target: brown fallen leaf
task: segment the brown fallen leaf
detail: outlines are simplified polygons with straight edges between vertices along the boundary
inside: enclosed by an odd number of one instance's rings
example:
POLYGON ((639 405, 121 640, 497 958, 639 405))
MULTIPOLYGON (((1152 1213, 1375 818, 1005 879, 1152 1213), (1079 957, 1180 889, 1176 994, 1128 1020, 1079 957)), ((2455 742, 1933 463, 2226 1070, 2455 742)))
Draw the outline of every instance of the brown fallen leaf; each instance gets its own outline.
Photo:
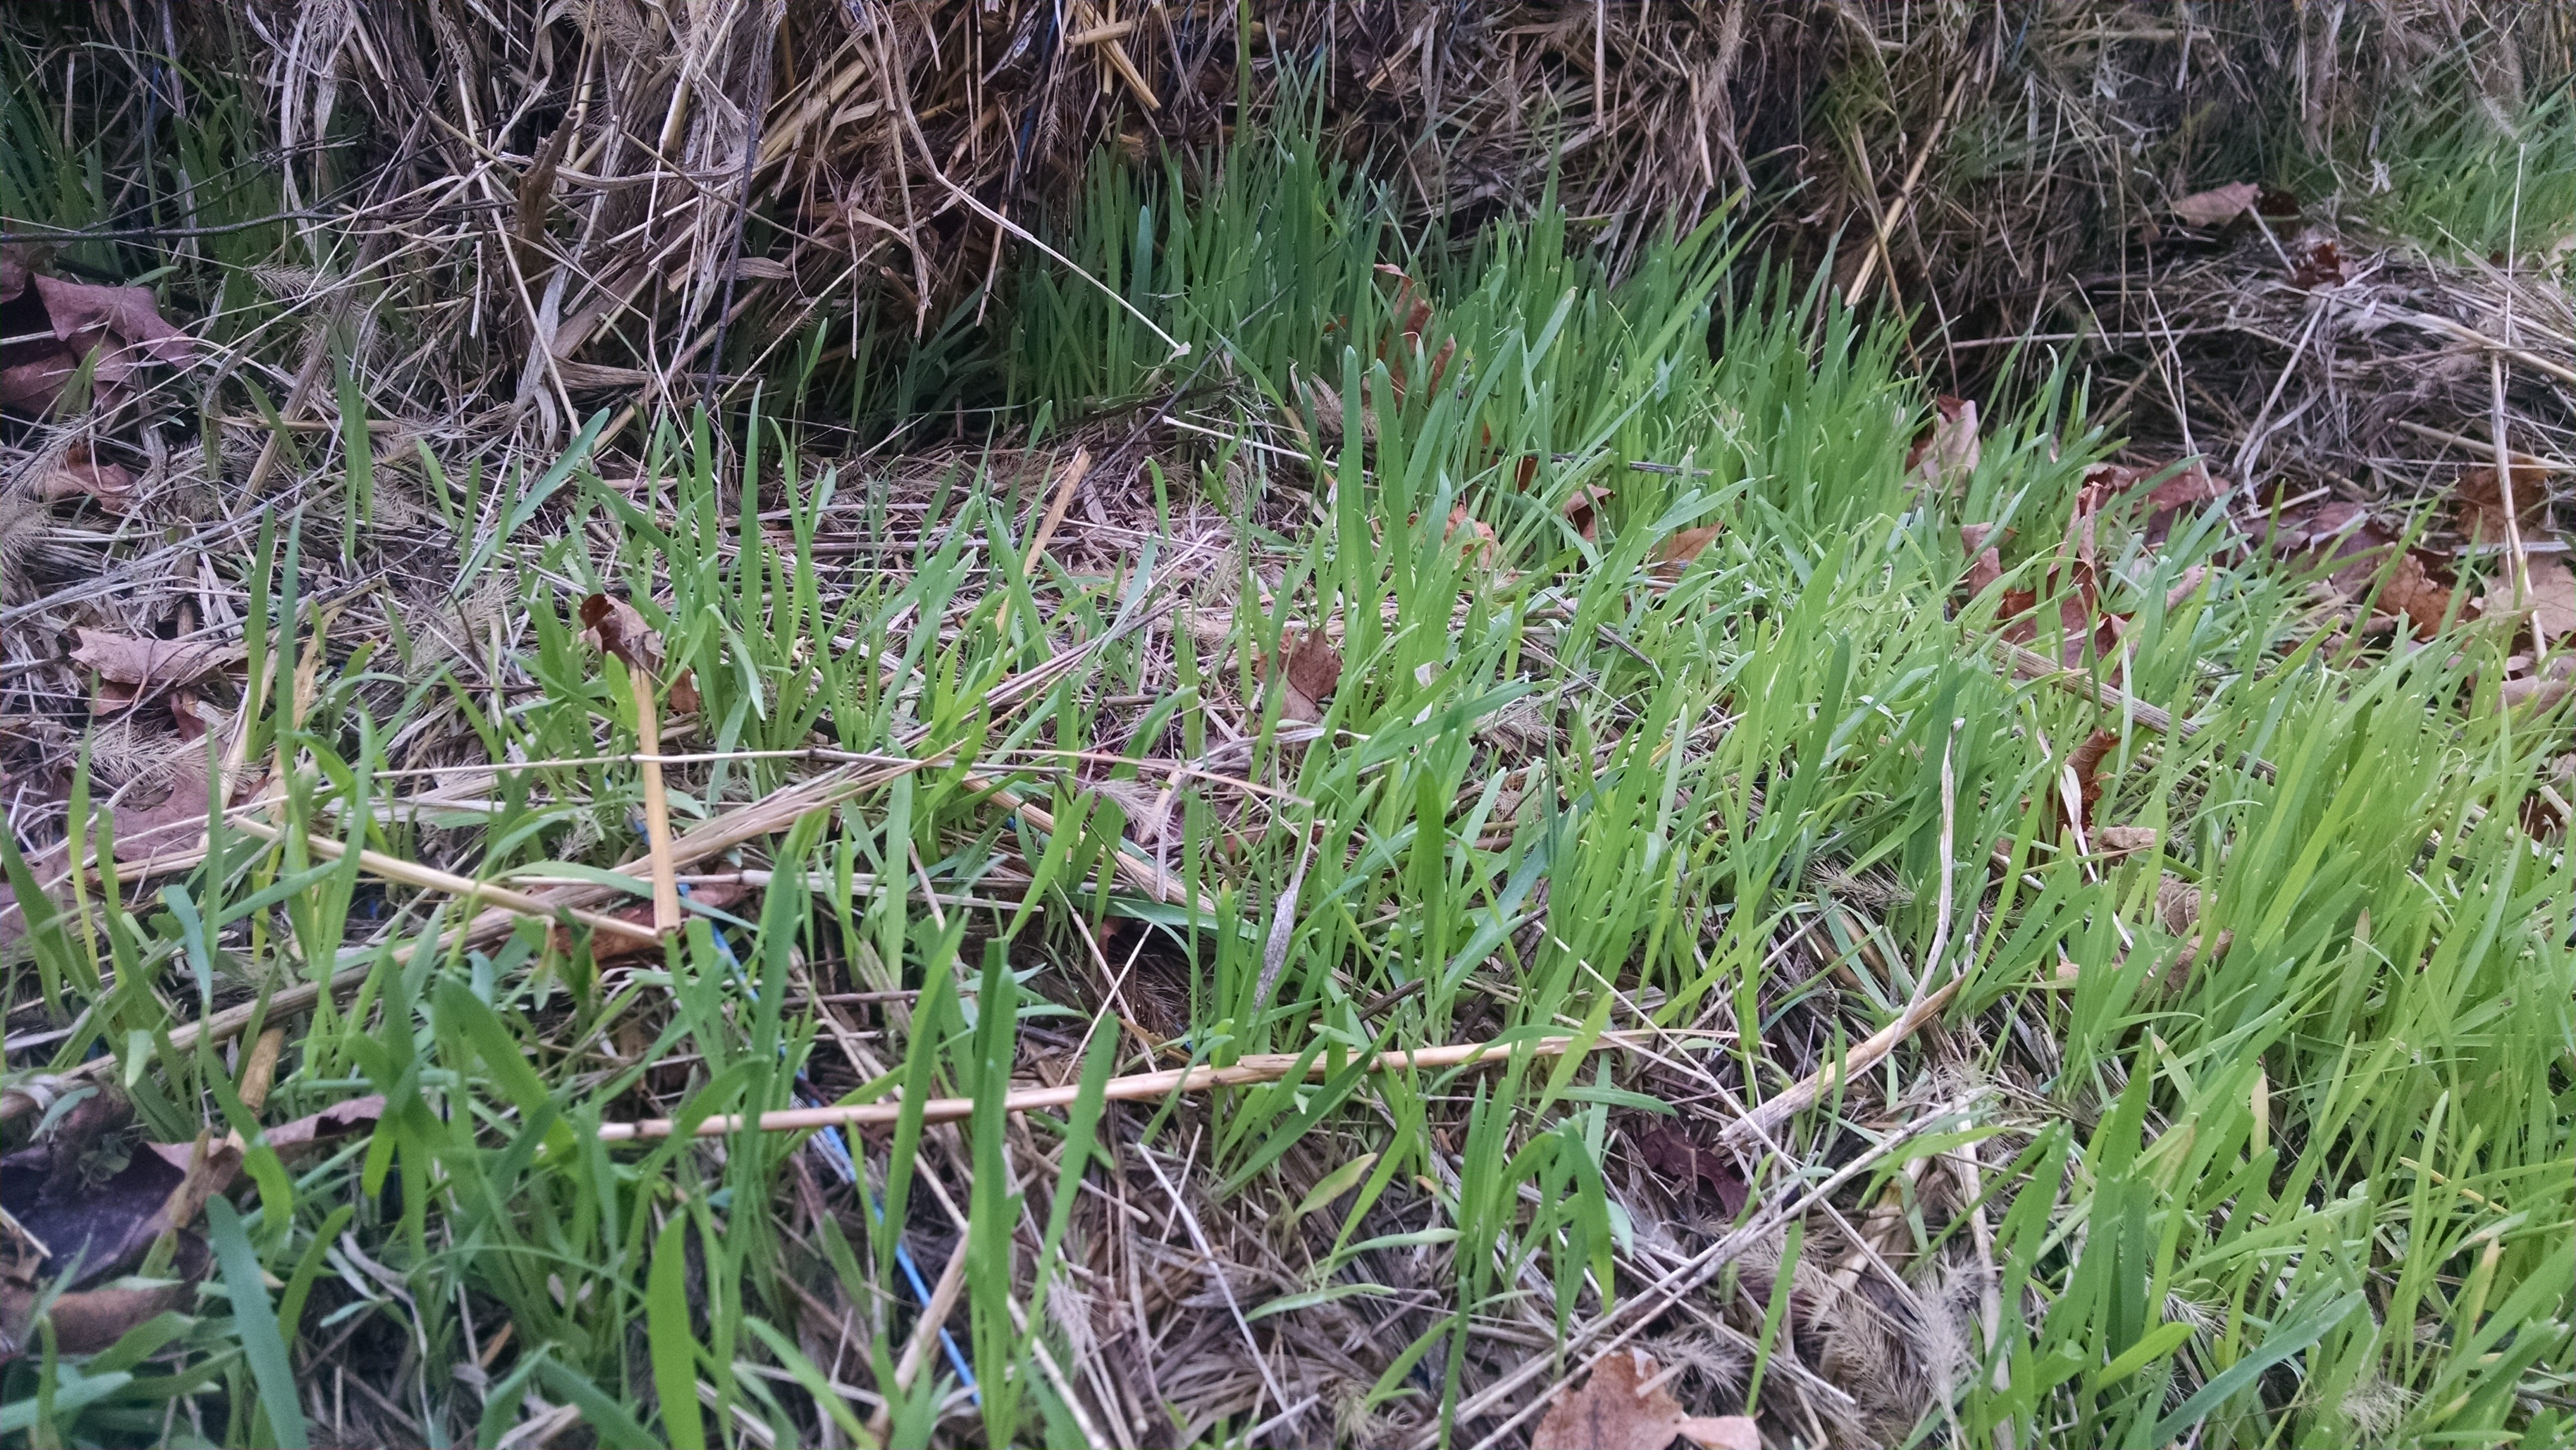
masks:
POLYGON ((1722 532, 1723 525, 1711 524, 1678 531, 1659 543, 1651 556, 1654 563, 1671 567, 1668 572, 1675 572, 1693 562, 1722 532))
POLYGON ((1969 595, 1973 597, 1983 594, 1987 589, 2000 582, 2003 573, 1999 549, 1990 542, 1997 536, 1997 526, 1990 524, 1961 525, 1960 533, 1963 549, 1970 558, 1966 582, 1969 595))
POLYGON ((0 278, 0 305, 10 306, 10 338, 0 345, 0 405, 38 414, 52 409, 73 377, 86 365, 97 401, 113 406, 136 370, 151 363, 185 363, 194 356, 194 339, 162 318, 148 288, 100 285, 51 276, 35 269, 24 251, 15 251, 0 278))
POLYGON ((2507 708, 2544 708, 2556 704, 2576 688, 2576 655, 2558 654, 2545 661, 2537 671, 2504 680, 2500 686, 2501 703, 2507 708))
MULTIPOLYGON (((2409 550, 2398 557, 2393 571, 2377 598, 2377 609, 2405 617, 2419 638, 2428 638, 2439 630, 2454 605, 2454 591, 2449 583, 2435 574, 2436 567, 2421 550, 2409 550)), ((2463 617, 2475 617, 2475 608, 2464 612, 2463 617)))
MULTIPOLYGON (((241 1175, 245 1148, 236 1133, 217 1139, 210 1130, 193 1142, 124 1144, 120 1132, 131 1120, 130 1102, 104 1089, 75 1107, 49 1140, 0 1158, 0 1192, 11 1216, 51 1256, 11 1257, 0 1268, 0 1360, 22 1351, 34 1340, 34 1311, 43 1286, 78 1261, 79 1276, 48 1310, 61 1350, 88 1354, 106 1348, 132 1328, 164 1311, 188 1307, 210 1263, 206 1244, 191 1228, 212 1196, 229 1190, 241 1175), (167 1234, 176 1252, 165 1274, 148 1282, 116 1282, 149 1259, 154 1244, 167 1234)), ((385 1100, 373 1095, 349 1100, 265 1131, 263 1141, 288 1160, 377 1123, 385 1100)))
POLYGON ((1944 395, 1936 399, 1933 418, 1909 450, 1905 465, 1908 475, 1928 488, 1947 489, 1962 483, 1977 467, 1981 457, 1978 409, 1975 401, 1944 395))
POLYGON ((2174 202, 2170 209, 2173 216, 2187 225, 2204 228, 2214 228, 2236 220, 2256 204, 2261 194, 2261 188, 2252 182, 2239 182, 2191 194, 2174 202))
POLYGON ((2151 547, 2164 545, 2181 514, 2198 511, 2207 504, 2227 496, 2233 487, 2229 481, 2209 472, 2203 459, 2193 458, 2174 475, 2150 489, 2146 497, 2147 517, 2144 527, 2145 540, 2151 547))
POLYGON ((55 337, 82 352, 99 341, 112 342, 135 356, 120 360, 128 366, 140 358, 174 365, 188 361, 194 356, 194 339, 161 317, 150 288, 87 283, 35 273, 29 278, 45 305, 55 337))
MULTIPOLYGON (((2576 632, 2576 577, 2563 555, 2526 555, 2529 592, 2526 603, 2537 629, 2549 640, 2560 640, 2576 632)), ((2481 616, 2495 615, 2510 609, 2510 583, 2500 579, 2491 583, 2488 593, 2478 602, 2481 616)))
MULTIPOLYGON (((56 1350, 69 1354, 89 1354, 107 1350, 131 1330, 166 1312, 183 1311, 195 1302, 198 1284, 212 1268, 212 1256, 203 1238, 191 1230, 175 1235, 174 1255, 163 1278, 64 1292, 55 1296, 44 1317, 53 1324, 56 1350)), ((0 1279, 0 1362, 35 1348, 38 1338, 35 1315, 39 1289, 0 1279)))
POLYGON ((1762 1450, 1757 1422, 1745 1416, 1697 1417, 1688 1415, 1663 1385, 1641 1389, 1661 1373, 1659 1365, 1643 1351, 1632 1348, 1613 1352, 1600 1361, 1580 1389, 1559 1392, 1531 1438, 1531 1450, 1665 1450, 1677 1436, 1709 1450, 1762 1450))
POLYGON ((171 769, 167 793, 148 806, 129 805, 121 802, 105 811, 112 821, 115 835, 114 856, 119 863, 130 863, 191 850, 205 831, 208 819, 209 773, 206 759, 194 748, 178 758, 171 769))

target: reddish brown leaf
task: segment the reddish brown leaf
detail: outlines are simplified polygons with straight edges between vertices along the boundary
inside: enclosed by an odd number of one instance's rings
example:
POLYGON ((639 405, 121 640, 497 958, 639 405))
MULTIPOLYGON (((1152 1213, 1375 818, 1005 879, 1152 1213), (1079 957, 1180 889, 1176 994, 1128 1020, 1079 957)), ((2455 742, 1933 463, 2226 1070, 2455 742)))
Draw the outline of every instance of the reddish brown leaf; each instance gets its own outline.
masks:
POLYGON ((104 340, 126 355, 100 361, 99 370, 103 376, 110 361, 127 366, 144 359, 174 364, 187 362, 194 354, 194 339, 162 318, 149 288, 107 286, 36 274, 30 278, 47 311, 55 337, 81 350, 104 340))
POLYGON ((208 817, 208 767, 199 749, 191 749, 176 759, 165 794, 152 794, 160 787, 134 788, 130 798, 100 808, 113 824, 116 858, 121 864, 191 850, 205 830, 208 817))
MULTIPOLYGON (((2435 573, 2437 566, 2421 550, 2410 550, 2399 556, 2394 569, 2375 602, 2381 611, 2404 616, 2418 637, 2431 637, 2440 627, 2454 604, 2454 592, 2449 582, 2435 573)), ((2475 611, 2467 611, 2462 617, 2471 617, 2475 611)))
POLYGON ((1580 1388, 1560 1391, 1530 1439, 1531 1450, 1665 1450, 1677 1436, 1709 1450, 1762 1450, 1757 1423, 1744 1416, 1700 1417, 1688 1416, 1663 1384, 1645 1388, 1662 1372, 1656 1362, 1642 1350, 1627 1347, 1603 1357, 1580 1388))
POLYGON ((1963 548, 1970 558, 1966 582, 1971 597, 1982 594, 2001 580, 2003 572, 1998 549, 1990 544, 1997 532, 1996 526, 1989 524, 1961 525, 1960 534, 1963 548))
POLYGON ((2188 195, 2173 203, 2170 210, 2177 219, 2190 226, 2206 228, 2218 227, 2235 220, 2256 204, 2261 194, 2261 188, 2252 182, 2239 182, 2188 195))

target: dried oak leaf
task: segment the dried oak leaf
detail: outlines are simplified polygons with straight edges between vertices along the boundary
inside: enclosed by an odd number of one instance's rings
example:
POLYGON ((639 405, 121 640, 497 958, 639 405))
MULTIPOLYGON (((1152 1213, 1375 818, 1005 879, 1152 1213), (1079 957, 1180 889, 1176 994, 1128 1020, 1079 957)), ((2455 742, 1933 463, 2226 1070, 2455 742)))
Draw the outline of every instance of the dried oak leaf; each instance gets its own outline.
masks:
POLYGON ((1581 1388, 1559 1393, 1532 1436, 1531 1450, 1664 1450, 1678 1437, 1709 1450, 1762 1450, 1757 1422, 1745 1416, 1697 1417, 1688 1415, 1663 1385, 1644 1388, 1661 1373, 1657 1362, 1640 1349, 1617 1350, 1598 1362, 1581 1388))
POLYGON ((2174 202, 2170 209, 2173 216, 2187 225, 2204 228, 2214 228, 2235 220, 2245 214, 2261 197, 2261 188, 2252 182, 2239 182, 2191 194, 2174 202))
POLYGON ((1981 457, 1978 408, 1975 401, 1944 395, 1936 399, 1934 417, 1910 448, 1906 461, 1907 474, 1929 488, 1946 489, 1964 481, 1977 467, 1981 457))

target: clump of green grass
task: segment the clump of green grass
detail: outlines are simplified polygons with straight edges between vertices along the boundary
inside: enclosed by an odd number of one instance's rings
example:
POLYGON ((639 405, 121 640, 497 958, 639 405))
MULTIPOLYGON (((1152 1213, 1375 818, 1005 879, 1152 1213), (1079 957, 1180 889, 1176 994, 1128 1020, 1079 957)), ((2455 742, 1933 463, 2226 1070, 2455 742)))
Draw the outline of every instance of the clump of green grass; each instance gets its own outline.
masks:
POLYGON ((2059 537, 2094 439, 2062 386, 2012 409, 1956 492, 1923 492, 1904 469, 1922 399, 1882 332, 1781 279, 1730 311, 1724 234, 1668 238, 1616 283, 1566 238, 1561 214, 1406 256, 1360 184, 1290 144, 1155 204, 1101 181, 1066 252, 1126 300, 1049 273, 1023 290, 1013 402, 1063 409, 1201 386, 1146 469, 1044 552, 1050 460, 997 449, 916 469, 835 470, 769 417, 662 424, 613 486, 585 443, 533 477, 422 462, 452 548, 360 641, 306 599, 306 536, 280 519, 245 569, 248 759, 272 768, 281 845, 219 829, 207 864, 151 887, 96 882, 11 983, 87 1016, 40 1067, 63 1073, 103 1049, 155 1138, 256 1124, 217 1045, 173 1030, 231 1000, 339 978, 289 1029, 268 1120, 373 1091, 387 1104, 371 1136, 293 1170, 253 1147, 249 1190, 209 1220, 220 1275, 100 1356, 29 1353, 0 1372, 0 1434, 31 1443, 501 1442, 561 1408, 604 1444, 1482 1443, 1524 1432, 1546 1388, 1633 1325, 1715 1347, 1681 1384, 1705 1412, 1750 1411, 1780 1444, 2555 1443, 2567 1435, 2576 1272, 2567 857, 2517 826, 2554 743, 2546 725, 2482 707, 2495 645, 2473 636, 2361 658, 2301 643, 2298 582, 2250 565, 2168 604, 2184 569, 2227 562, 2215 519, 2152 551, 2116 516, 2102 526, 2109 606, 2135 615, 2105 679, 2196 728, 2164 736, 2090 697, 2012 679, 1984 647, 1998 601, 1961 599, 1961 522, 2059 537), (803 791, 710 871, 769 873, 743 903, 699 908, 658 956, 613 958, 578 930, 459 933, 465 907, 370 879, 359 846, 530 889, 582 885, 642 899, 633 693, 576 635, 590 592, 631 598, 700 699, 670 778, 683 840, 803 791), (1639 1134, 1664 1123, 1709 1140, 1942 989, 1939 1023, 1747 1149, 1734 1213, 1637 1172, 1639 1134), (893 1099, 912 1111, 883 1136, 747 1132, 611 1146, 601 1124, 893 1099), (1315 1075, 1146 1106, 1104 1102, 1110 1074, 1301 1053, 1315 1075), (2097 819, 2156 829, 2145 852, 2079 855, 2061 827, 2067 751, 2114 730, 2097 819), (1297 632, 1330 641, 1342 670, 1315 720, 1291 719, 1274 663, 1297 632), (1371 1054, 1467 1041, 1504 1044, 1474 1069, 1381 1071, 1371 1054), (1001 1095, 1032 1080, 1081 1085, 1064 1112, 1004 1113, 1001 1095), (964 1276, 944 1342, 920 1312, 952 1253, 964 1276), (442 635, 451 613, 499 641, 478 661, 442 635), (1724 527, 1686 564, 1656 557, 1679 531, 1724 527), (921 1103, 975 1097, 964 1124, 924 1124, 921 1103), (1178 363, 1128 307, 1192 346, 1178 363), (1589 538, 1566 507, 1602 488, 1589 538))

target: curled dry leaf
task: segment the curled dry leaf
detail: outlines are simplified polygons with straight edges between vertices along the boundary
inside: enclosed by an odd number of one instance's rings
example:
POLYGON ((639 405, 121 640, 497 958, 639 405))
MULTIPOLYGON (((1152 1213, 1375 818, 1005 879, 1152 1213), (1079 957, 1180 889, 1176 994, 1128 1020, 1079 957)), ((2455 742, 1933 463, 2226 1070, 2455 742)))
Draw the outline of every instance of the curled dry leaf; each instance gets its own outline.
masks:
POLYGON ((1677 1437, 1708 1450, 1762 1450, 1757 1422, 1745 1416, 1700 1417, 1687 1415, 1663 1384, 1648 1385, 1662 1373, 1656 1361, 1640 1349, 1614 1350, 1596 1365, 1581 1389, 1559 1392, 1531 1438, 1531 1450, 1665 1450, 1677 1437))
MULTIPOLYGON (((2526 555, 2526 563, 2529 592, 2525 603, 2539 632, 2548 640, 2560 640, 2576 632, 2576 578, 2563 555, 2526 555)), ((2481 616, 2508 612, 2511 607, 2511 587, 2508 579, 2498 578, 2490 582, 2488 593, 2478 602, 2481 616)))
POLYGON ((1283 720, 1312 722, 1322 718, 1325 703, 1336 687, 1344 665, 1338 653, 1320 634, 1295 628, 1283 637, 1276 660, 1276 674, 1284 691, 1283 720))
POLYGON ((1977 467, 1981 457, 1978 408, 1974 401, 1945 395, 1936 399, 1933 419, 1912 445, 1906 460, 1907 474, 1929 488, 1948 489, 1962 483, 1977 467))
POLYGON ((2252 182, 2239 182, 2191 194, 2174 202, 2169 210, 2176 219, 2190 226, 2208 228, 2222 226, 2244 215, 2261 197, 2261 188, 2252 182))

